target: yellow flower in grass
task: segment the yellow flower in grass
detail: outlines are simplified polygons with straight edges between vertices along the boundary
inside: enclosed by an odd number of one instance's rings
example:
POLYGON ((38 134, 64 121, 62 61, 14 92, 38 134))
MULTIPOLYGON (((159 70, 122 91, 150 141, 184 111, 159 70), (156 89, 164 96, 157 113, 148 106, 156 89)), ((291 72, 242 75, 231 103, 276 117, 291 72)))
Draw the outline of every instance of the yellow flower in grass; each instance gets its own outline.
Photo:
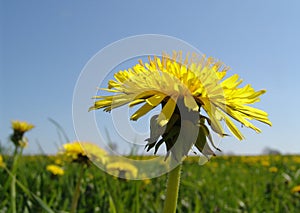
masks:
POLYGON ((76 159, 80 156, 86 156, 86 154, 83 149, 80 143, 81 142, 75 142, 71 143, 68 143, 63 145, 64 153, 65 155, 74 158, 72 159, 76 159))
POLYGON ((12 142, 13 142, 16 147, 21 147, 23 148, 27 146, 28 145, 28 141, 26 137, 24 137, 24 133, 34 128, 34 125, 28 123, 24 121, 21 121, 15 120, 11 122, 12 124, 13 134, 11 134, 10 138, 12 142))
MULTIPOLYGON (((127 70, 120 71, 114 75, 115 79, 108 82, 108 88, 102 89, 115 95, 101 96, 95 96, 96 101, 90 110, 103 109, 110 112, 113 109, 127 104, 131 107, 141 104, 143 104, 130 118, 136 120, 143 116, 156 107, 161 105, 162 109, 159 115, 152 117, 150 124, 150 136, 147 140, 148 152, 152 147, 156 151, 162 143, 165 143, 169 155, 169 151, 177 158, 185 156, 194 144, 200 152, 206 154, 214 154, 207 145, 207 139, 212 143, 211 135, 207 126, 210 126, 212 130, 221 136, 227 135, 220 122, 224 121, 229 130, 234 136, 240 140, 245 138, 232 120, 233 119, 245 126, 251 128, 257 132, 261 132, 261 130, 252 124, 249 120, 256 120, 271 125, 266 112, 248 105, 259 101, 259 97, 267 91, 263 90, 256 91, 248 84, 243 87, 238 86, 243 82, 236 73, 225 80, 225 77, 229 68, 213 58, 200 57, 195 54, 191 56, 182 57, 182 52, 174 52, 172 56, 165 54, 161 57, 149 57, 148 63, 144 63, 140 60, 138 64, 127 70), (193 143, 177 145, 177 149, 171 149, 179 135, 181 127, 186 130, 185 134, 189 135, 189 129, 198 129, 198 135, 193 143), (184 119, 184 114, 188 115, 184 119)), ((183 139, 180 143, 186 143, 183 139)))
POLYGON ((3 167, 5 167, 6 164, 4 163, 2 155, 0 155, 0 168, 3 167))
POLYGON ((276 167, 270 167, 269 170, 271 173, 277 173, 278 172, 278 168, 276 167))
POLYGON ((46 170, 50 172, 54 175, 60 176, 64 175, 64 170, 60 167, 56 165, 52 164, 50 166, 49 164, 46 168, 46 170))
POLYGON ((120 178, 125 179, 133 178, 137 177, 138 171, 138 169, 133 165, 127 162, 123 162, 119 161, 117 162, 113 162, 106 165, 106 168, 107 172, 111 174, 120 178))
POLYGON ((88 142, 84 142, 74 141, 76 142, 64 144, 63 147, 62 153, 66 156, 72 159, 72 161, 76 162, 89 163, 90 160, 99 162, 103 164, 106 162, 107 155, 106 151, 102 149, 98 146, 95 144, 88 142))
POLYGON ((34 125, 31 124, 24 121, 21 121, 16 120, 12 121, 12 128, 15 132, 24 133, 34 128, 34 125))
POLYGON ((293 160, 294 163, 300 164, 300 156, 293 156, 292 160, 293 160))
POLYGON ((300 193, 300 185, 293 187, 291 191, 293 192, 291 193, 300 193))
POLYGON ((151 183, 151 180, 146 173, 143 173, 139 176, 141 176, 141 179, 145 186, 146 185, 147 185, 151 183))
POLYGON ((263 160, 261 163, 262 166, 269 167, 270 166, 270 162, 267 160, 263 160))
POLYGON ((143 179, 143 183, 146 185, 150 184, 151 183, 151 179, 147 178, 149 179, 143 179))
POLYGON ((62 166, 63 165, 63 161, 60 157, 56 157, 54 162, 57 166, 58 165, 62 166))

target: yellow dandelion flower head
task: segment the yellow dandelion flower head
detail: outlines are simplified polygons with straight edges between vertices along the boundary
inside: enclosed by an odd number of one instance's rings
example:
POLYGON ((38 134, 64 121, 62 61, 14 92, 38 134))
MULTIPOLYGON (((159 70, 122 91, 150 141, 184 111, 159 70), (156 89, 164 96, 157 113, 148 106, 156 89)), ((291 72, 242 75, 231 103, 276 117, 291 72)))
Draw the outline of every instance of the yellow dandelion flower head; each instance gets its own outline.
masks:
POLYGON ((12 129, 16 132, 20 133, 24 133, 34 128, 34 125, 31 124, 26 122, 27 121, 21 121, 15 120, 11 122, 12 124, 12 129))
POLYGON ((269 167, 270 166, 270 162, 267 160, 263 160, 261 163, 262 166, 269 167))
POLYGON ((273 173, 277 173, 278 172, 278 168, 276 167, 270 167, 269 170, 269 172, 273 173))
POLYGON ((150 184, 151 183, 151 179, 143 179, 143 183, 146 185, 150 184))
POLYGON ((147 185, 151 183, 151 179, 146 175, 148 174, 142 173, 141 176, 141 178, 144 184, 147 185))
POLYGON ((300 156, 293 156, 293 159, 292 157, 293 162, 298 163, 296 164, 300 164, 300 156))
POLYGON ((10 138, 12 142, 13 142, 16 147, 21 147, 23 148, 27 146, 28 145, 28 141, 26 137, 24 137, 24 133, 34 128, 34 125, 28 123, 24 121, 21 121, 15 120, 11 122, 12 124, 13 134, 11 134, 10 138))
POLYGON ((116 162, 108 163, 106 166, 106 171, 110 174, 123 179, 136 178, 138 174, 138 170, 137 167, 130 163, 121 161, 116 162))
POLYGON ((298 186, 293 187, 291 191, 293 192, 291 193, 297 193, 298 192, 299 194, 300 190, 300 185, 296 185, 298 186))
POLYGON ((0 167, 5 167, 6 164, 4 163, 2 155, 0 155, 0 167))
POLYGON ((54 175, 60 176, 64 175, 64 171, 63 168, 62 168, 59 166, 52 164, 50 166, 49 164, 46 168, 46 170, 50 172, 54 175))
POLYGON ((56 157, 54 162, 57 166, 58 165, 62 166, 64 164, 62 158, 60 157, 56 157))
POLYGON ((70 157, 75 161, 79 160, 88 161, 89 158, 92 161, 100 161, 101 163, 105 163, 106 161, 107 154, 105 150, 101 149, 100 147, 93 143, 89 142, 84 142, 74 141, 76 142, 68 143, 63 145, 63 154, 67 156, 68 157, 70 157))
POLYGON ((86 154, 80 143, 80 142, 75 141, 77 142, 68 143, 63 145, 64 153, 65 155, 70 156, 75 159, 78 158, 79 155, 84 156, 86 156, 86 154))
POLYGON ((106 151, 105 150, 101 148, 97 145, 93 143, 87 142, 81 142, 82 146, 90 160, 94 162, 95 163, 100 163, 105 164, 107 160, 108 156, 106 151))
MULTIPOLYGON (((150 125, 150 136, 147 140, 148 152, 152 147, 156 151, 162 143, 166 143, 167 151, 180 157, 186 154, 194 144, 200 152, 208 154, 213 154, 212 150, 207 145, 207 138, 213 147, 211 135, 206 125, 210 126, 212 130, 221 136, 227 135, 220 122, 224 121, 230 132, 241 141, 244 137, 232 120, 232 118, 245 126, 253 129, 257 132, 262 131, 252 124, 249 120, 256 120, 271 125, 266 112, 249 106, 248 105, 259 101, 259 96, 265 93, 265 90, 255 91, 249 84, 243 87, 239 88, 242 81, 237 74, 225 79, 229 67, 225 66, 223 63, 212 58, 208 58, 194 54, 188 55, 183 59, 182 52, 173 52, 172 57, 164 53, 161 58, 156 56, 148 58, 148 63, 144 63, 140 60, 138 64, 126 70, 115 73, 114 78, 116 79, 108 81, 108 88, 102 89, 115 94, 106 96, 95 96, 96 101, 90 110, 101 109, 108 111, 127 104, 131 107, 141 104, 144 104, 131 116, 131 120, 137 120, 159 105, 162 107, 160 114, 151 118, 150 125), (196 129, 198 134, 194 135, 195 140, 188 144, 173 144, 180 136, 180 130, 185 135, 191 136, 196 129), (173 145, 177 150, 172 150, 173 145), (162 140, 158 139, 162 136, 162 140)), ((183 136, 180 143, 186 143, 183 136)))

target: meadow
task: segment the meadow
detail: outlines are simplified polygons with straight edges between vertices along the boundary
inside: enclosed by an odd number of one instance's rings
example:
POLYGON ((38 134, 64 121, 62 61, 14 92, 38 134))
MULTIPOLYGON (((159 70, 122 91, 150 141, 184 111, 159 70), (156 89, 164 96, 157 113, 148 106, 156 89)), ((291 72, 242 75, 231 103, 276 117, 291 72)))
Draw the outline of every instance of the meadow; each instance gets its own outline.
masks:
MULTIPOLYGON (((188 157, 183 164, 177 212, 193 213, 208 212, 299 212, 300 206, 300 156, 283 155, 272 155, 268 156, 222 156, 214 157, 207 163, 201 166, 198 163, 198 157, 188 157)), ((125 213, 129 212, 154 213, 162 212, 167 174, 157 178, 137 181, 120 179, 107 174, 92 164, 84 174, 80 188, 80 194, 77 211, 81 213, 90 212, 125 213)), ((78 164, 68 164, 63 166, 64 170, 64 175, 55 175, 46 170, 46 166, 55 162, 55 156, 21 156, 16 174, 17 181, 16 190, 17 212, 45 212, 38 201, 24 191, 24 187, 29 190, 55 212, 69 212, 73 194, 75 189, 79 174, 78 164)), ((0 212, 10 212, 11 191, 9 185, 10 176, 5 169, 0 167, 0 212)), ((3 161, 9 164, 10 156, 3 156, 3 161)))

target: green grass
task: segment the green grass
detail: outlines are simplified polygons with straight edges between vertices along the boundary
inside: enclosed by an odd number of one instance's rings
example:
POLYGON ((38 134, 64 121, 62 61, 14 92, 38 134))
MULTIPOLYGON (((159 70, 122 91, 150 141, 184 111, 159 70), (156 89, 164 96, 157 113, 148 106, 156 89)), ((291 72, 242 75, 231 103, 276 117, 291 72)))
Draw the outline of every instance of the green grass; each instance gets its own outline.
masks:
MULTIPOLYGON (((202 212, 298 212, 300 208, 300 194, 291 192, 292 187, 300 185, 300 156, 272 156, 250 157, 230 157, 224 156, 213 158, 204 166, 198 166, 196 157, 189 157, 183 164, 182 179, 179 193, 178 212, 191 213, 202 212), (272 167, 276 167, 278 171, 272 172, 272 167)), ((108 175, 92 165, 86 173, 82 185, 77 212, 110 212, 125 213, 129 212, 154 213, 162 211, 165 191, 166 175, 153 179, 148 183, 144 181, 128 181, 120 180, 108 175)), ((17 180, 48 205, 55 212, 69 212, 78 174, 78 164, 65 165, 65 175, 60 177, 54 177, 45 169, 48 164, 53 163, 53 158, 44 156, 22 156, 18 166, 17 180)), ((17 212, 43 212, 39 204, 25 193, 17 185, 17 212)), ((10 206, 10 190, 6 183, 9 177, 6 171, 0 167, 0 212, 9 212, 10 206)), ((9 166, 9 156, 4 156, 4 159, 9 166)))

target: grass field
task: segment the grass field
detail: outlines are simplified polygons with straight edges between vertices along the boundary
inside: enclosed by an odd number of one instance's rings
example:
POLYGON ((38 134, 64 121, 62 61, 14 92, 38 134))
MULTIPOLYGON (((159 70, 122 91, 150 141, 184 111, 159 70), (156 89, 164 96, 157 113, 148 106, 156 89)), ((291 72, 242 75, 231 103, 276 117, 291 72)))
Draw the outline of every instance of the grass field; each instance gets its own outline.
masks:
MULTIPOLYGON (((178 212, 279 212, 299 212, 300 206, 300 193, 292 189, 300 184, 300 156, 251 156, 247 157, 229 156, 214 157, 205 165, 199 167, 197 157, 190 157, 184 162, 181 185, 179 195, 178 212)), ((106 174, 95 166, 91 166, 85 174, 81 187, 81 195, 79 199, 78 212, 156 212, 162 212, 165 189, 166 175, 154 179, 141 181, 125 181, 106 174)), ((61 176, 54 176, 45 169, 48 164, 54 161, 53 157, 39 156, 23 156, 19 164, 17 174, 17 180, 43 201, 56 212, 68 212, 71 204, 72 195, 75 187, 78 174, 78 164, 64 165, 65 174, 61 176)), ((20 187, 17 187, 17 212, 44 212, 35 200, 29 198, 20 187)), ((5 170, 0 168, 0 212, 8 212, 10 207, 10 191, 7 183, 9 176, 5 170)), ((7 155, 4 159, 9 160, 7 155)))

